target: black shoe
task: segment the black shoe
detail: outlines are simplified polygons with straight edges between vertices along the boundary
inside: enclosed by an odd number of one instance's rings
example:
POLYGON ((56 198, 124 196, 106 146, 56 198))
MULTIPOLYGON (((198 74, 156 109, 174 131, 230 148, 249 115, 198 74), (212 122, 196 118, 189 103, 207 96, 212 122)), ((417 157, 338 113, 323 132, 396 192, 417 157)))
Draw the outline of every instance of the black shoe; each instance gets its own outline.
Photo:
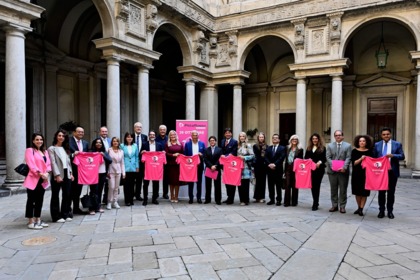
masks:
POLYGON ((193 200, 191 198, 189 201, 189 204, 193 204, 193 200))
POLYGON ((202 204, 202 200, 201 199, 197 199, 197 203, 200 204, 202 204))
POLYGON ((143 201, 142 205, 145 206, 147 205, 147 200, 143 200, 143 201))
POLYGON ((204 204, 208 204, 212 202, 210 201, 205 200, 204 203, 204 204))
POLYGON ((313 205, 312 207, 312 211, 317 211, 318 210, 318 206, 313 205))
POLYGON ((355 214, 359 214, 360 210, 361 209, 357 209, 354 213, 355 214))
POLYGON ((363 209, 360 209, 358 214, 360 215, 358 216, 364 216, 363 211, 363 209))
POLYGON ((377 217, 380 218, 384 218, 385 214, 384 215, 384 211, 380 211, 377 217))
POLYGON ((231 205, 235 202, 231 201, 227 201, 226 203, 227 205, 231 205))
POLYGON ((164 194, 162 197, 165 199, 169 199, 169 198, 168 194, 164 194))
POLYGON ((143 198, 139 196, 136 200, 141 201, 143 201, 143 198))
POLYGON ((388 218, 390 219, 394 219, 395 217, 393 213, 392 212, 388 212, 388 218))
POLYGON ((225 200, 221 203, 228 203, 228 200, 225 200))
POLYGON ((217 205, 221 205, 221 202, 216 202, 217 205))
POLYGON ((281 202, 279 201, 277 201, 276 204, 276 206, 281 206, 281 202))
POLYGON ((159 202, 157 200, 153 200, 152 203, 156 205, 159 205, 159 202))
POLYGON ((271 201, 267 202, 267 205, 271 205, 275 204, 274 201, 270 200, 271 201))

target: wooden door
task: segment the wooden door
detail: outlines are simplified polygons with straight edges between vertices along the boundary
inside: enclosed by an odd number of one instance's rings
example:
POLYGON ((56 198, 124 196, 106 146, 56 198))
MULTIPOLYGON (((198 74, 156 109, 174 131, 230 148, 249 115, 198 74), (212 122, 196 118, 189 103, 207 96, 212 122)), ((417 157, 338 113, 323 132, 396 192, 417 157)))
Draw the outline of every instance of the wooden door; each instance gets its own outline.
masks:
POLYGON ((387 127, 391 128, 392 132, 393 139, 396 139, 396 122, 397 104, 397 100, 396 96, 391 98, 369 98, 368 101, 367 133, 373 137, 375 142, 381 140, 380 131, 383 127, 387 127))

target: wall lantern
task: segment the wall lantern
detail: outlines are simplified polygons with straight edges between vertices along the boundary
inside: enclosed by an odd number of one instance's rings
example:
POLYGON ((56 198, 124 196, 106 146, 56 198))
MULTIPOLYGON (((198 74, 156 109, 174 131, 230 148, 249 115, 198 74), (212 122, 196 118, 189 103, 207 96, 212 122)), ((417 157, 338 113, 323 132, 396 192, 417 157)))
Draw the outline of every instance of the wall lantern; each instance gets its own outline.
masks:
POLYGON ((384 43, 383 30, 383 23, 382 21, 381 30, 381 36, 380 43, 377 50, 375 54, 378 68, 382 69, 386 68, 389 52, 386 48, 384 43))

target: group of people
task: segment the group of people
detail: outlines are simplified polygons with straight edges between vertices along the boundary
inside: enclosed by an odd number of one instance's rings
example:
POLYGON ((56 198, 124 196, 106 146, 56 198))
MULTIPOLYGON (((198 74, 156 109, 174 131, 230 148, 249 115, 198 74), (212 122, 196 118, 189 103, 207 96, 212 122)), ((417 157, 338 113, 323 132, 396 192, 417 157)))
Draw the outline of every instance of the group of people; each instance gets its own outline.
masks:
POLYGON ((135 199, 142 202, 145 207, 148 203, 149 185, 152 180, 152 204, 159 204, 159 180, 149 178, 144 167, 148 152, 160 152, 152 160, 165 164, 162 168, 162 197, 178 204, 178 198, 180 185, 188 184, 189 205, 194 203, 194 195, 197 203, 202 203, 202 179, 204 173, 206 190, 204 204, 211 203, 212 187, 216 204, 233 204, 237 186, 239 195, 240 205, 249 205, 250 183, 255 178, 254 202, 265 203, 266 191, 266 182, 268 182, 268 205, 297 206, 299 190, 296 186, 294 163, 297 159, 309 159, 313 161, 313 169, 311 173, 311 191, 313 199, 312 211, 318 210, 321 182, 326 168, 330 183, 332 208, 328 211, 345 213, 350 163, 353 167, 352 192, 356 197, 358 208, 354 213, 362 216, 364 207, 369 191, 365 189, 365 171, 361 166, 366 157, 388 157, 392 168, 389 172, 389 186, 386 191, 379 191, 379 218, 385 217, 385 204, 388 217, 394 218, 393 209, 395 188, 399 174, 399 161, 404 159, 404 153, 399 142, 392 140, 391 129, 383 128, 381 134, 383 140, 378 142, 373 146, 371 136, 360 135, 355 138, 353 151, 350 144, 343 141, 344 137, 342 130, 334 131, 335 141, 326 146, 321 136, 316 133, 310 135, 305 152, 297 135, 291 135, 287 147, 280 145, 280 135, 272 134, 272 145, 267 144, 265 133, 258 133, 256 145, 249 144, 246 133, 241 132, 237 140, 233 138, 232 129, 226 127, 220 147, 215 136, 210 136, 208 140, 208 148, 200 139, 197 131, 191 131, 191 140, 182 145, 175 130, 168 132, 165 125, 161 125, 157 134, 152 130, 146 135, 142 133, 142 124, 137 121, 134 125, 134 133, 125 132, 123 142, 117 137, 108 138, 108 131, 105 126, 100 128, 100 136, 93 140, 91 146, 84 138, 84 129, 80 126, 76 127, 71 138, 65 130, 60 129, 55 133, 52 145, 46 150, 43 135, 39 133, 32 134, 32 143, 25 153, 25 160, 29 168, 29 172, 22 185, 27 188, 26 218, 30 229, 41 229, 49 225, 40 218, 45 189, 51 185, 51 198, 50 209, 52 221, 59 223, 72 221, 73 215, 103 213, 102 204, 106 205, 106 209, 119 208, 119 186, 123 185, 124 201, 126 206, 133 205, 135 199), (94 152, 98 159, 98 175, 78 171, 84 152, 94 152), (83 211, 80 207, 80 199, 84 181, 88 182, 92 174, 95 179, 89 188, 94 201, 89 207, 89 211, 83 211), (184 157, 197 159, 193 180, 184 179, 180 167, 184 157), (223 202, 221 188, 222 178, 226 188, 227 197, 223 202), (334 160, 343 162, 338 169, 333 167, 334 160), (284 201, 281 197, 284 188, 284 201))

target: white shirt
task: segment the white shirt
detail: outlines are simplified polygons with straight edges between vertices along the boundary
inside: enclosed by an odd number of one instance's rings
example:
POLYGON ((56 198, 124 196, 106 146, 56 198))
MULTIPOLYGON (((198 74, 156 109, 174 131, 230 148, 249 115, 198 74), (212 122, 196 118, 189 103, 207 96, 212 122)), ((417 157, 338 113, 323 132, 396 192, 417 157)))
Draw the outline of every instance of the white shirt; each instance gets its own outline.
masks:
POLYGON ((151 143, 149 141, 149 150, 154 152, 155 150, 156 152, 156 143, 155 142, 151 143))
POLYGON ((192 142, 192 151, 193 155, 195 155, 199 153, 199 147, 198 142, 196 143, 192 142))

